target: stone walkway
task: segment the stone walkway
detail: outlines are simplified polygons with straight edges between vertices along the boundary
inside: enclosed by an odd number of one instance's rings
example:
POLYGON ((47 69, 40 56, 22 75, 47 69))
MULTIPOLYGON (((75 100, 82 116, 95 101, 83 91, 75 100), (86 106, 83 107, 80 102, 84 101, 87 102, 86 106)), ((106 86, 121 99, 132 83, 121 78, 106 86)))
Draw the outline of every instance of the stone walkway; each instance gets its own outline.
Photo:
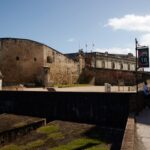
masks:
MULTIPOLYGON (((105 92, 105 87, 103 86, 91 86, 93 85, 89 86, 73 87, 59 88, 55 87, 56 92, 57 91, 70 92, 105 92)), ((118 86, 120 87, 116 86, 111 86, 111 91, 109 92, 133 92, 131 93, 135 92, 135 87, 123 86, 118 86)))
POLYGON ((136 124, 135 139, 135 150, 150 150, 150 110, 149 108, 145 108, 136 118, 136 124))

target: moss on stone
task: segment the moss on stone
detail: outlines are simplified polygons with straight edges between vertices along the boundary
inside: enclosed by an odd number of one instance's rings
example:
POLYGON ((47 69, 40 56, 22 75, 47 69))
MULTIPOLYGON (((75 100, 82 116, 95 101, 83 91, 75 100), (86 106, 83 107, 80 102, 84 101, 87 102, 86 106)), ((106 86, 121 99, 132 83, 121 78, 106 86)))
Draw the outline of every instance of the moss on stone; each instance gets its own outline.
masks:
POLYGON ((56 132, 59 130, 59 125, 55 124, 57 125, 51 125, 38 128, 37 131, 38 133, 49 134, 56 132))

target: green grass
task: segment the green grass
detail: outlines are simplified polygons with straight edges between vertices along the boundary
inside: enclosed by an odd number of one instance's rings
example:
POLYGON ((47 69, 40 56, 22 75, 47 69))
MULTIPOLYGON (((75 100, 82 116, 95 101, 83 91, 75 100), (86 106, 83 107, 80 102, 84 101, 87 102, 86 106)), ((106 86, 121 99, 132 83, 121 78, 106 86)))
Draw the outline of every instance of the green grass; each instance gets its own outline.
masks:
POLYGON ((64 135, 60 132, 55 132, 57 133, 52 133, 48 135, 48 139, 51 138, 55 140, 64 139, 64 135))
MULTIPOLYGON (((0 148, 0 150, 34 150, 39 149, 43 147, 47 146, 47 150, 49 147, 49 150, 72 150, 76 149, 95 150, 110 150, 110 147, 106 144, 105 143, 100 141, 100 139, 99 135, 101 134, 95 131, 91 133, 90 132, 90 137, 81 137, 77 139, 72 139, 71 137, 70 141, 71 139, 73 140, 67 143, 65 142, 66 140, 68 141, 70 139, 65 139, 68 136, 60 132, 60 128, 59 124, 51 124, 53 125, 49 125, 38 128, 36 131, 40 136, 41 137, 39 140, 39 138, 34 141, 31 141, 23 145, 24 144, 20 144, 18 145, 12 144, 5 146, 2 148, 0 148), (58 146, 57 147, 53 147, 51 146, 57 145, 58 143, 58 146), (63 140, 64 140, 63 142, 59 142, 63 140), (62 144, 63 143, 65 144, 62 144)), ((71 132, 68 134, 73 136, 74 133, 71 133, 71 132)), ((77 135, 81 135, 81 133, 77 133, 77 135)), ((79 130, 75 132, 77 132, 81 129, 77 129, 79 130)), ((69 130, 67 131, 68 133, 69 131, 69 130)), ((73 137, 76 138, 78 137, 73 137)))
POLYGON ((37 129, 37 132, 40 133, 47 134, 48 135, 52 133, 57 132, 59 129, 59 125, 55 124, 57 125, 54 125, 44 126, 37 129))
POLYGON ((55 124, 57 125, 52 125, 41 127, 37 129, 37 133, 47 134, 45 135, 47 135, 47 139, 45 140, 51 139, 51 138, 55 140, 62 139, 64 138, 64 135, 60 132, 59 131, 59 125, 55 124))
POLYGON ((109 150, 109 149, 106 145, 102 144, 102 142, 98 140, 94 139, 86 138, 79 138, 81 139, 77 139, 65 145, 61 145, 57 147, 55 147, 51 149, 48 150, 71 150, 79 148, 81 149, 82 148, 88 150, 109 150))

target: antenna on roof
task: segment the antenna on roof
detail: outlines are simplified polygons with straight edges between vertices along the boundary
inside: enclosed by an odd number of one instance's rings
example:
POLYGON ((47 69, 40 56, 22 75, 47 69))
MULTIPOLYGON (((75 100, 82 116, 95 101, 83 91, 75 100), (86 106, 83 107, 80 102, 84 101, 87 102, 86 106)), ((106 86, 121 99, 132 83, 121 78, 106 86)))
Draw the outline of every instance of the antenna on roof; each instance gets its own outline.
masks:
POLYGON ((86 53, 87 53, 87 49, 88 45, 86 43, 85 45, 86 49, 86 53))
POLYGON ((91 53, 94 49, 95 44, 93 42, 92 44, 92 48, 91 53))

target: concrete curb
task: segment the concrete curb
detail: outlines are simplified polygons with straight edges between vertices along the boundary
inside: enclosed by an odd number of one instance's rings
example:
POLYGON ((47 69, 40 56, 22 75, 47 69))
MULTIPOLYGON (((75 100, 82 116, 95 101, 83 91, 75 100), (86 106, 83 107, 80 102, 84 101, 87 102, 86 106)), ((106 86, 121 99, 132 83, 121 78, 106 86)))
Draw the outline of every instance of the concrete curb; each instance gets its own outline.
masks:
POLYGON ((134 150, 134 146, 135 134, 135 121, 134 116, 130 115, 129 115, 126 126, 123 139, 122 143, 121 150, 134 150))

